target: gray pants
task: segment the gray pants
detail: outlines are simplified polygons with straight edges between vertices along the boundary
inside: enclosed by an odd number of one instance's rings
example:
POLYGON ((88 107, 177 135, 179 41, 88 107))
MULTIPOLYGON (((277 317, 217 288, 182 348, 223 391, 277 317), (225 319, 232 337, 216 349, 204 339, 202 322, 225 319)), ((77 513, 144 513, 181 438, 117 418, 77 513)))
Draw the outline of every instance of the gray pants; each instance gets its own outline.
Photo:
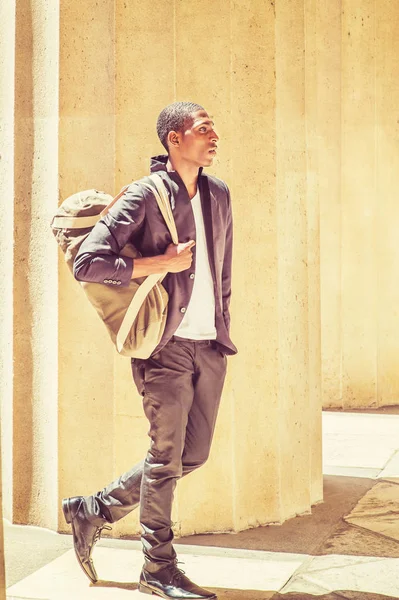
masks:
POLYGON ((140 519, 146 571, 156 571, 174 561, 176 555, 172 545, 171 513, 174 490, 178 479, 201 466, 208 458, 226 372, 226 358, 212 341, 192 341, 173 338, 164 348, 150 359, 132 361, 133 378, 139 391, 143 396, 144 410, 150 424, 149 435, 151 442, 146 458, 94 496, 90 503, 95 511, 105 516, 109 522, 114 522, 123 517, 140 504, 140 519))

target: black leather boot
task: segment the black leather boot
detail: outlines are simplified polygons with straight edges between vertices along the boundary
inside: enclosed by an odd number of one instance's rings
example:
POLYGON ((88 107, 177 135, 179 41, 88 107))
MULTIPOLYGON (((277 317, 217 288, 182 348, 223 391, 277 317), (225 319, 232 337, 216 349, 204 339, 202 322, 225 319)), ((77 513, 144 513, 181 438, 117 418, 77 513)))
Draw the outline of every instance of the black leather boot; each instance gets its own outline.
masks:
POLYGON ((106 521, 102 516, 94 516, 89 520, 85 511, 85 505, 86 501, 84 497, 79 496, 77 497, 67 498, 62 501, 62 508, 67 523, 72 525, 75 554, 82 569, 92 583, 96 583, 98 580, 97 574, 91 556, 92 551, 94 546, 101 536, 103 529, 111 530, 112 528, 105 525, 106 521))
POLYGON ((177 567, 176 562, 154 573, 151 573, 143 569, 140 576, 139 591, 143 593, 156 595, 162 598, 177 600, 212 600, 218 598, 215 594, 200 587, 195 584, 186 576, 182 570, 177 567))

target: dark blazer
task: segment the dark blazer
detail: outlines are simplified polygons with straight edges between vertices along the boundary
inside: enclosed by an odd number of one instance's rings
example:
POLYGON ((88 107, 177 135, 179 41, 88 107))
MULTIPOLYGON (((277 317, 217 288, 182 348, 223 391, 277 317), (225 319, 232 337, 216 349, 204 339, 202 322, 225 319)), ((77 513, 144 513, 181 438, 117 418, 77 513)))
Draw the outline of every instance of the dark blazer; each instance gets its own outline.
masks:
MULTIPOLYGON (((131 184, 123 196, 95 226, 81 246, 74 262, 74 276, 81 281, 98 282, 107 285, 128 285, 132 275, 134 259, 120 256, 120 251, 128 241, 134 244, 144 257, 163 254, 172 240, 154 197, 150 190, 141 183, 149 182, 148 177, 131 184)), ((201 197, 210 266, 214 283, 216 311, 215 320, 217 338, 221 351, 227 354, 235 354, 237 350, 229 336, 229 306, 231 290, 232 234, 232 216, 229 190, 223 181, 211 176, 205 176, 200 168, 198 181, 201 197)), ((151 172, 157 172, 162 178, 168 192, 180 243, 196 239, 195 223, 190 199, 186 187, 177 172, 168 172, 166 168, 167 156, 158 156, 151 159, 151 172)), ((168 273, 162 282, 169 295, 168 315, 163 338, 154 352, 159 351, 173 335, 180 324, 190 300, 194 280, 189 276, 195 273, 197 247, 193 246, 193 263, 190 268, 179 273, 168 273)))

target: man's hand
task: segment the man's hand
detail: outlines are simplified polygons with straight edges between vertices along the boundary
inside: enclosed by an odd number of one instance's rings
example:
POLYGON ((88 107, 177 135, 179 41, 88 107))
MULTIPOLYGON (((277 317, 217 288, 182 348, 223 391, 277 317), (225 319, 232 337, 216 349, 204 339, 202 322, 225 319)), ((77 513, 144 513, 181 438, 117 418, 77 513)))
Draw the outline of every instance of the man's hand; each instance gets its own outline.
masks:
POLYGON ((176 245, 172 243, 168 245, 164 254, 166 269, 168 272, 177 273, 186 270, 191 266, 192 260, 192 248, 195 244, 195 241, 191 240, 185 243, 180 243, 176 245))
POLYGON ((186 270, 191 266, 192 260, 192 252, 191 248, 195 245, 195 241, 191 240, 186 243, 173 244, 168 245, 164 254, 151 257, 143 257, 134 259, 133 271, 131 278, 133 279, 155 274, 165 274, 169 272, 177 273, 186 270))

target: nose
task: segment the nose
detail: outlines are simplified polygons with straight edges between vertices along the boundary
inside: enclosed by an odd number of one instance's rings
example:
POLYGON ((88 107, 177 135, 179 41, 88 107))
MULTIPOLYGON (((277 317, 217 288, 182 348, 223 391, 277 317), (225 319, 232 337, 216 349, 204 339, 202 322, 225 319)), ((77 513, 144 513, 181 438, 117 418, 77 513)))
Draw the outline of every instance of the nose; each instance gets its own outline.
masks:
POLYGON ((215 129, 213 128, 211 132, 211 140, 215 142, 217 142, 219 139, 219 137, 215 129))

